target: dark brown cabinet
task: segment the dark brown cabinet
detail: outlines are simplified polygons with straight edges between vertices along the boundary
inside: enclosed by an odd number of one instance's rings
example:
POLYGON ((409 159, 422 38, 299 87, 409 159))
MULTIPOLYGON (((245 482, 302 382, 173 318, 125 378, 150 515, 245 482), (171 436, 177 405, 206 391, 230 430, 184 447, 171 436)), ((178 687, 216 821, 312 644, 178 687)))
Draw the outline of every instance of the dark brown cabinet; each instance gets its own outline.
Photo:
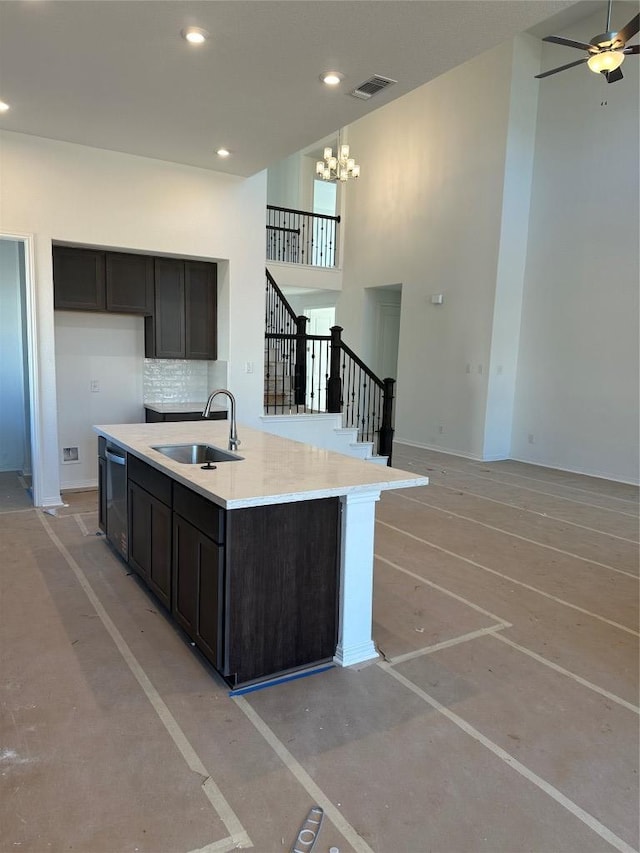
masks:
POLYGON ((167 608, 171 608, 171 537, 172 529, 171 509, 130 480, 128 486, 129 538, 129 564, 139 574, 167 608))
POLYGON ((54 309, 65 310, 106 311, 105 274, 105 255, 103 251, 62 246, 53 246, 54 309))
POLYGON ((153 309, 153 258, 149 256, 62 246, 53 246, 54 309, 137 314, 150 314, 153 309))
MULTIPOLYGON (((145 420, 147 423, 168 422, 197 421, 202 420, 202 412, 195 412, 191 411, 185 412, 159 412, 153 408, 145 407, 145 420)), ((227 417, 227 411, 212 411, 208 418, 212 420, 225 420, 227 417)))
POLYGON ((340 514, 338 497, 317 500, 252 507, 227 511, 226 535, 227 565, 225 587, 225 664, 223 673, 231 685, 235 686, 308 665, 332 660, 337 644, 338 567, 340 514))
POLYGON ((196 359, 215 360, 217 353, 217 284, 216 277, 217 267, 213 264, 194 261, 185 261, 185 317, 186 359, 196 359))
POLYGON ((217 356, 217 267, 214 263, 65 246, 53 246, 54 309, 145 315, 145 355, 149 358, 215 360, 217 356))
POLYGON ((176 620, 215 667, 221 669, 222 629, 222 582, 224 567, 224 548, 216 543, 181 516, 174 513, 173 530, 174 551, 173 570, 173 615, 176 620))
POLYGON ((118 253, 106 252, 106 259, 105 275, 106 283, 106 305, 107 311, 120 313, 136 313, 145 315, 153 312, 154 262, 153 257, 126 253, 118 253))
MULTIPOLYGON (((233 688, 333 659, 337 640, 337 613, 340 537, 340 499, 334 498, 226 510, 132 455, 127 454, 129 564, 168 609, 179 626, 233 688)), ((100 475, 100 507, 105 499, 106 480, 100 475)), ((99 454, 105 449, 100 438, 99 454)))
POLYGON ((153 317, 147 318, 145 325, 145 355, 149 358, 178 358, 215 360, 217 348, 217 302, 216 265, 197 261, 187 261, 171 258, 155 258, 155 296, 153 317))
POLYGON ((204 654, 217 669, 222 669, 223 625, 222 607, 224 570, 225 512, 221 508, 176 482, 174 489, 173 542, 173 615, 204 654))
POLYGON ((129 564, 139 574, 167 608, 171 609, 172 510, 172 484, 170 479, 135 457, 128 455, 128 524, 129 564))

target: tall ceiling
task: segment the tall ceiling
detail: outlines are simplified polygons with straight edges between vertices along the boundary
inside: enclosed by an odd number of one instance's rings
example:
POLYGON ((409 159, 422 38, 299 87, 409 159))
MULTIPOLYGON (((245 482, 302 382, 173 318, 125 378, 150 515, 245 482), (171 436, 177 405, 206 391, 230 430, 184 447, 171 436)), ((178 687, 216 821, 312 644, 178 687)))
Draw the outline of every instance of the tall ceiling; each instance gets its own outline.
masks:
POLYGON ((0 98, 11 106, 0 118, 0 128, 248 176, 257 172, 518 33, 548 21, 548 32, 579 20, 605 4, 559 0, 277 0, 0 0, 0 98), (348 92, 376 73, 399 81, 367 101, 355 99, 348 92), (195 24, 211 33, 204 45, 191 46, 179 35, 182 29, 195 24), (328 69, 341 71, 345 77, 338 90, 329 90, 318 77, 328 69), (214 154, 219 147, 229 148, 233 155, 224 162, 214 154))

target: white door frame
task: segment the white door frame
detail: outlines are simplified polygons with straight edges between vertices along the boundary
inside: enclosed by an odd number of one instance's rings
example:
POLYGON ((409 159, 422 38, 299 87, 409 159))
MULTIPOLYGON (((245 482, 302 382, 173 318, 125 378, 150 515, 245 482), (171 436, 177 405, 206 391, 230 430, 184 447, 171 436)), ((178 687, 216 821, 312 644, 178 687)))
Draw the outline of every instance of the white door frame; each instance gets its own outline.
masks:
POLYGON ((34 251, 34 235, 0 231, 0 238, 17 242, 22 244, 24 252, 26 310, 27 353, 29 385, 29 419, 31 451, 32 483, 33 506, 40 506, 41 502, 43 475, 41 450, 39 369, 36 285, 34 251))

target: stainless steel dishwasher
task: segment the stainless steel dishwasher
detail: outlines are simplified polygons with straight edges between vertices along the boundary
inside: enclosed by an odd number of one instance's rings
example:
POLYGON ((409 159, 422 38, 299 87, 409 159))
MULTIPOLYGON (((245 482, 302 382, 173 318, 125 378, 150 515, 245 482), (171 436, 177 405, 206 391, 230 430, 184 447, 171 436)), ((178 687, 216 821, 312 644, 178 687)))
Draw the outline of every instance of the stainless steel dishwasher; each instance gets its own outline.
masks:
POLYGON ((128 562, 128 538, 127 534, 128 522, 127 499, 127 475, 126 452, 119 447, 107 444, 105 452, 106 462, 106 534, 108 540, 116 551, 124 560, 128 562))

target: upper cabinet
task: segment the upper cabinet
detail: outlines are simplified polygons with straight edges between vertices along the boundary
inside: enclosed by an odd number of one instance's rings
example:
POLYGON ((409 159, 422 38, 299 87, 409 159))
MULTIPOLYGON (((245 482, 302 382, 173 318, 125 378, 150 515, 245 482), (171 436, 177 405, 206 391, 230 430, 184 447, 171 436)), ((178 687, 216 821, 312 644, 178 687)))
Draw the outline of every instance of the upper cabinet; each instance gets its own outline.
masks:
POLYGON ((63 246, 53 246, 54 304, 55 309, 138 314, 145 315, 145 356, 151 358, 215 360, 217 355, 217 267, 215 263, 63 246))
POLYGON ((152 256, 106 252, 106 304, 107 310, 112 312, 150 314, 153 310, 154 264, 154 260, 152 256))
POLYGON ((155 300, 153 316, 145 320, 145 355, 150 358, 177 358, 215 360, 217 345, 217 298, 216 264, 170 258, 155 258, 155 300))
POLYGON ((147 256, 62 246, 53 246, 54 305, 55 309, 111 312, 118 313, 149 314, 153 309, 153 257, 147 256))
POLYGON ((88 249, 53 246, 54 309, 93 311, 106 311, 105 274, 105 252, 88 249))

